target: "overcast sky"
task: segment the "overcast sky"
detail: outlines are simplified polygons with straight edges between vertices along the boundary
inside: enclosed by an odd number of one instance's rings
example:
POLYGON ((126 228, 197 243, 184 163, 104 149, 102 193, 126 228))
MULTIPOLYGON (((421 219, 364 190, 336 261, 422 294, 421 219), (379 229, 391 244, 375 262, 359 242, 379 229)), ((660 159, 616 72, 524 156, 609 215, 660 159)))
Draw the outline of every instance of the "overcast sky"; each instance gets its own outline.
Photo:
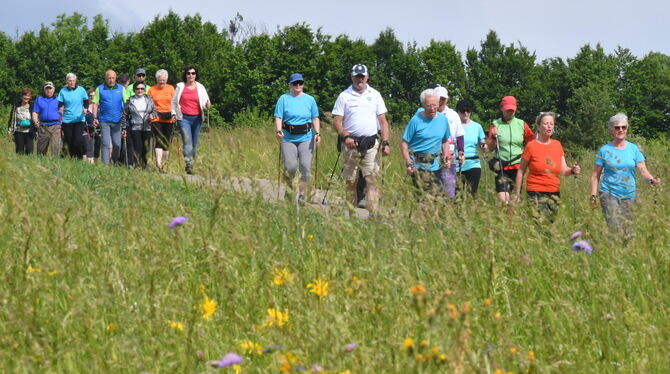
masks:
POLYGON ((415 41, 420 45, 426 45, 431 39, 451 41, 462 53, 469 47, 477 47, 490 29, 495 30, 504 44, 521 43, 536 54, 539 60, 549 57, 573 57, 582 45, 601 43, 607 52, 611 52, 619 45, 628 48, 639 58, 653 50, 670 55, 670 22, 666 19, 670 11, 670 0, 644 0, 615 2, 608 0, 565 0, 561 1, 523 0, 494 1, 490 0, 450 1, 364 0, 307 1, 245 0, 234 1, 220 0, 161 0, 156 2, 131 0, 93 0, 86 2, 70 0, 31 0, 27 1, 11 1, 10 9, 0 12, 0 30, 13 37, 26 31, 39 29, 40 24, 50 25, 58 14, 80 12, 90 19, 98 13, 110 21, 111 31, 138 31, 157 15, 164 15, 171 9, 183 16, 198 13, 204 18, 222 27, 239 12, 247 22, 273 33, 278 27, 304 22, 315 28, 321 27, 325 33, 335 36, 344 33, 353 38, 362 38, 371 44, 385 27, 393 28, 398 39, 404 42, 415 41))

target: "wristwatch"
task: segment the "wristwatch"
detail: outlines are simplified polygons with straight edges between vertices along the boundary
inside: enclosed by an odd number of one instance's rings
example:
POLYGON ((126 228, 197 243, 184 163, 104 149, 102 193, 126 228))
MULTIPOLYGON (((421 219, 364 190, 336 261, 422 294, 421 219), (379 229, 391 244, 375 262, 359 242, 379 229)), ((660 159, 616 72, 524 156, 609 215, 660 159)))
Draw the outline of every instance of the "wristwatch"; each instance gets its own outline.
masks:
POLYGON ((389 140, 384 140, 383 139, 382 144, 383 147, 390 146, 390 145, 388 141, 389 140))

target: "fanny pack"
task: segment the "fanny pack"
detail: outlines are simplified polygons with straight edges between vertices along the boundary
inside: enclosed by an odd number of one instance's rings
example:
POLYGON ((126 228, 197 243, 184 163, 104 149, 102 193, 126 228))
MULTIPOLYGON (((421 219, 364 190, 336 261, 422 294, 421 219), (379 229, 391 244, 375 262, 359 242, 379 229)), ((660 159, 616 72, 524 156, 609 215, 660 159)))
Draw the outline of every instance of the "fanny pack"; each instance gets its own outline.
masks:
POLYGON ((365 155, 369 149, 373 148, 375 144, 377 139, 377 135, 371 135, 373 136, 361 137, 352 137, 357 144, 357 149, 361 156, 365 155))
POLYGON ((29 120, 22 120, 18 122, 19 127, 29 127, 31 125, 31 121, 29 120))
POLYGON ((291 134, 296 135, 307 134, 310 130, 312 126, 311 122, 306 124, 300 125, 292 125, 284 123, 283 122, 282 127, 282 128, 286 130, 291 134))
POLYGON ((495 157, 489 160, 488 165, 489 165, 489 169, 494 172, 499 172, 512 163, 520 159, 522 155, 519 155, 514 158, 508 161, 503 161, 495 157))
POLYGON ((428 164, 432 164, 437 157, 438 159, 439 154, 429 154, 413 153, 414 161, 417 163, 428 164))
POLYGON ((170 112, 157 112, 158 118, 162 120, 168 120, 172 119, 172 113, 170 112))

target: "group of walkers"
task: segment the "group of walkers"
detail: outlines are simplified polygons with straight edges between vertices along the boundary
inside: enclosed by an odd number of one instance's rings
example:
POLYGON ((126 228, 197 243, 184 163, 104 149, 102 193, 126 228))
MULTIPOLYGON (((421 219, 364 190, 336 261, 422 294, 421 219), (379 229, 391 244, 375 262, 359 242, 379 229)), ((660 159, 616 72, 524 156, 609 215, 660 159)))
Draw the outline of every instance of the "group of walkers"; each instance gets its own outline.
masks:
MULTIPOLYGON (((514 96, 504 96, 500 103, 501 116, 490 124, 487 137, 481 125, 471 119, 474 109, 473 101, 464 99, 457 102, 455 111, 447 106, 449 96, 446 88, 437 83, 420 93, 420 107, 406 126, 400 144, 407 171, 420 195, 453 198, 459 190, 466 190, 473 195, 477 194, 482 167, 478 149, 487 150, 493 154, 488 166, 495 175, 495 187, 498 199, 505 204, 522 199, 521 188, 526 175, 526 197, 548 222, 553 222, 560 200, 560 176, 578 176, 582 168, 575 162, 568 166, 561 143, 553 138, 556 118, 554 112, 542 112, 535 119, 535 133, 527 123, 516 117, 517 101, 514 96)), ((346 183, 347 201, 354 206, 358 205, 361 179, 365 187, 365 207, 373 215, 377 213, 379 205, 378 187, 381 158, 391 152, 388 123, 385 117, 387 111, 382 95, 368 84, 369 72, 364 64, 356 64, 351 71, 351 85, 339 94, 332 111, 333 119, 332 127, 338 135, 338 158, 342 157, 342 176, 346 183)), ((607 122, 613 140, 599 149, 591 179, 591 200, 594 207, 600 202, 607 222, 611 228, 629 235, 632 207, 636 202, 635 168, 639 169, 644 179, 651 184, 660 184, 660 179, 653 177, 646 168, 645 159, 636 145, 626 140, 629 124, 626 114, 618 113, 607 122)), ((305 79, 296 72, 289 77, 289 92, 280 97, 275 108, 275 125, 284 167, 284 177, 289 197, 295 196, 294 178, 299 165, 301 175, 297 197, 304 200, 309 184, 312 153, 321 143, 318 107, 313 97, 304 92, 305 79)))
MULTIPOLYGON (((175 88, 167 83, 169 73, 163 69, 156 71, 156 85, 151 87, 145 82, 146 70, 137 68, 133 83, 123 74, 117 83, 116 71, 107 70, 103 84, 87 91, 78 85, 76 74, 67 74, 64 87, 56 94, 53 82, 45 82, 43 94, 32 103, 32 91, 26 88, 21 91, 21 100, 12 108, 8 130, 13 132, 17 153, 30 154, 33 150, 33 139, 37 137, 38 153, 44 155, 50 147, 52 156, 60 156, 62 138, 68 156, 94 162, 101 156, 104 164, 119 162, 122 139, 128 140, 126 151, 132 155, 131 163, 136 167, 147 168, 147 156, 151 151, 149 146, 153 141, 157 169, 162 172, 168 158, 174 123, 178 125, 182 139, 186 173, 192 173, 205 111, 211 106, 207 90, 198 80, 198 69, 188 65, 175 88)), ((471 119, 474 109, 472 101, 464 99, 457 102, 455 111, 448 107, 449 94, 445 87, 435 83, 420 93, 420 106, 406 126, 399 145, 408 173, 420 196, 454 198, 459 190, 466 190, 473 195, 477 194, 482 171, 479 149, 494 153, 488 164, 495 176, 495 189, 500 202, 519 201, 525 175, 527 198, 549 222, 554 220, 560 197, 560 176, 580 175, 581 169, 577 162, 568 167, 561 143, 553 138, 556 114, 542 111, 535 120, 535 133, 527 123, 516 117, 517 101, 514 96, 504 96, 500 103, 501 116, 490 124, 487 137, 481 125, 471 119)), ((345 181, 347 201, 356 207, 364 193, 366 209, 373 215, 379 211, 380 160, 391 153, 389 125, 385 117, 387 110, 382 95, 368 84, 369 70, 364 64, 355 64, 351 72, 351 85, 339 94, 332 110, 332 126, 338 137, 338 159, 342 157, 342 176, 345 181)), ((613 139, 599 150, 591 178, 591 200, 595 208, 599 201, 610 227, 628 233, 632 207, 636 202, 635 168, 639 169, 644 179, 651 184, 661 183, 646 168, 644 157, 636 145, 626 140, 629 124, 626 114, 619 113, 610 118, 608 127, 613 139)), ((286 197, 307 200, 313 154, 321 144, 319 112, 315 99, 304 91, 305 79, 299 72, 288 78, 288 92, 280 96, 275 106, 274 121, 287 190, 286 197), (296 189, 293 181, 299 169, 301 178, 296 189)))
POLYGON ((152 87, 146 83, 146 70, 141 68, 136 70, 132 84, 125 73, 118 77, 114 70, 105 71, 104 83, 88 90, 77 84, 77 76, 72 73, 66 74, 65 85, 57 94, 53 82, 45 82, 42 93, 32 104, 32 91, 25 87, 21 92, 21 101, 12 106, 8 124, 8 132, 13 133, 17 154, 29 154, 33 152, 34 141, 37 137, 37 153, 45 156, 50 148, 52 156, 59 157, 64 150, 64 155, 94 164, 101 157, 104 164, 118 164, 123 160, 129 167, 150 168, 148 157, 153 150, 157 169, 162 173, 168 159, 173 128, 177 124, 181 132, 186 172, 191 174, 197 153, 197 146, 205 112, 211 105, 207 91, 203 85, 197 81, 199 71, 193 66, 189 66, 182 72, 182 80, 175 87, 167 83, 169 73, 162 68, 155 73, 156 85, 152 87))

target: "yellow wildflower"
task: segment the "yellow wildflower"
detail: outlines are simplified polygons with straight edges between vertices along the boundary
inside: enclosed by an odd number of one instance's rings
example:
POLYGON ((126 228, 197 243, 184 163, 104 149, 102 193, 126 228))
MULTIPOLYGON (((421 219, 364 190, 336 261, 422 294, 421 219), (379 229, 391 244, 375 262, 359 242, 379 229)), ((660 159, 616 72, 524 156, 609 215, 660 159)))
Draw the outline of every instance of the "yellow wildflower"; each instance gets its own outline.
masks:
POLYGON ((420 341, 420 347, 423 348, 427 347, 429 344, 428 340, 424 339, 420 341))
POLYGON ((54 270, 48 273, 49 276, 54 276, 58 274, 59 272, 56 270, 54 270))
POLYGON ((202 318, 209 320, 216 311, 217 307, 217 302, 214 300, 205 295, 205 296, 201 305, 202 314, 202 318))
POLYGON ((464 302, 462 305, 461 311, 464 315, 469 313, 471 309, 470 302, 464 302))
POLYGON ((106 326, 106 330, 109 332, 112 332, 116 330, 117 328, 115 324, 113 323, 109 323, 107 327, 106 326))
POLYGON ((353 290, 353 289, 349 287, 350 288, 346 288, 345 290, 345 294, 346 293, 350 295, 352 295, 354 291, 353 290))
POLYGON ((511 347, 510 350, 510 355, 516 355, 517 351, 517 348, 515 347, 511 347))
POLYGON ((240 344, 240 347, 247 353, 251 354, 262 355, 262 351, 263 349, 259 344, 254 342, 250 340, 246 340, 240 344))
POLYGON ((307 237, 307 239, 313 239, 314 237, 314 235, 312 234, 308 234, 307 237))
POLYGON ((298 357, 292 353, 288 352, 285 354, 280 355, 279 359, 280 365, 280 372, 287 373, 292 372, 293 368, 293 364, 297 363, 298 361, 298 357))
POLYGON ((272 309, 267 309, 268 318, 265 324, 267 326, 274 326, 281 327, 289 322, 289 316, 288 311, 283 312, 278 309, 274 309, 270 308, 272 309))
POLYGON ((433 355, 437 356, 439 354, 440 350, 438 347, 433 347, 431 350, 433 355))
POLYGON ((451 296, 453 292, 452 291, 448 289, 449 290, 446 290, 443 294, 443 296, 447 297, 451 296))
POLYGON ((488 306, 487 307, 492 305, 493 304, 493 300, 490 298, 486 298, 484 301, 484 306, 488 306))
POLYGON ((284 284, 292 280, 293 276, 286 267, 282 268, 275 268, 274 271, 275 276, 273 282, 274 286, 279 286, 284 284))
POLYGON ((419 363, 423 361, 424 360, 424 356, 420 353, 415 356, 415 361, 419 363))
POLYGON ((42 271, 42 269, 40 268, 34 268, 30 265, 29 265, 26 271, 28 272, 26 273, 41 273, 42 271))
POLYGON ((534 351, 529 351, 528 354, 528 358, 530 361, 534 361, 535 359, 535 355, 534 351))
POLYGON ((403 344, 403 346, 404 350, 411 351, 414 349, 414 340, 411 338, 405 338, 403 344))
POLYGON ((241 366, 239 364, 235 364, 231 367, 233 367, 233 370, 235 374, 240 374, 242 371, 241 366))
POLYGON ((411 292, 414 296, 418 296, 426 293, 427 291, 426 287, 425 286, 421 284, 419 284, 412 286, 410 289, 411 292))
POLYGON ((500 312, 496 312, 494 316, 495 319, 499 320, 501 318, 501 314, 500 312))
POLYGON ((497 370, 493 373, 496 374, 503 374, 503 370, 501 369, 495 369, 497 370))
POLYGON ((457 319, 459 315, 459 314, 455 305, 453 304, 448 304, 447 306, 450 316, 451 319, 457 319))
POLYGON ((447 357, 446 354, 443 353, 439 355, 439 357, 440 361, 445 362, 447 361, 447 357))
POLYGON ((351 371, 350 370, 346 370, 339 373, 340 374, 351 374, 351 371))
POLYGON ((206 290, 206 288, 204 284, 200 284, 198 290, 198 291, 200 294, 204 294, 206 290))
POLYGON ((310 293, 313 293, 317 295, 321 299, 329 294, 329 283, 326 281, 317 279, 312 283, 308 284, 307 287, 308 288, 310 293))
POLYGON ((182 323, 177 321, 168 320, 167 323, 170 328, 175 329, 180 331, 184 331, 184 327, 182 323))

